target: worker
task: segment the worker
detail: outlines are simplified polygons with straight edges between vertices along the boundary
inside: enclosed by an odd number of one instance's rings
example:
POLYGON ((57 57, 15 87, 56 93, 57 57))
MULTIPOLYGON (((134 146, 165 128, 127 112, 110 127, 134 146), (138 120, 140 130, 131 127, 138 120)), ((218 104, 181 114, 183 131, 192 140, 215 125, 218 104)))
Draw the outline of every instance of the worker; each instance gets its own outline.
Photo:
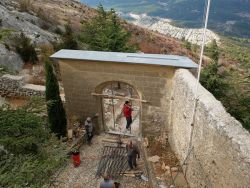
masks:
POLYGON ((131 103, 129 101, 125 101, 122 111, 123 111, 124 117, 125 117, 127 122, 126 127, 127 130, 131 130, 132 118, 132 114, 133 108, 132 110, 131 103))
POLYGON ((138 148, 137 145, 133 144, 132 140, 131 142, 130 140, 126 146, 127 153, 128 159, 129 170, 132 170, 133 168, 137 168, 136 158, 138 157, 139 160, 140 158, 140 153, 138 148))
POLYGON ((85 127, 87 139, 88 144, 91 145, 91 141, 93 137, 93 127, 92 118, 91 117, 87 117, 86 121, 85 122, 85 127))
POLYGON ((103 180, 100 184, 100 188, 115 188, 115 185, 113 180, 111 180, 109 175, 107 174, 109 173, 105 173, 103 176, 103 180))

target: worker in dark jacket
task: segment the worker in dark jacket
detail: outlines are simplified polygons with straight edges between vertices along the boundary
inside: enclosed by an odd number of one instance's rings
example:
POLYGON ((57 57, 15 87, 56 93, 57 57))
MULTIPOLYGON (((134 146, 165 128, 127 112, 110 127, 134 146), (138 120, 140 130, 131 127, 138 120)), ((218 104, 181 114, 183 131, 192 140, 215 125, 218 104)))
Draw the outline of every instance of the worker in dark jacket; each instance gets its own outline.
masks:
POLYGON ((128 158, 129 169, 130 168, 129 170, 133 170, 132 169, 137 167, 136 159, 138 156, 138 160, 140 157, 140 153, 138 148, 135 144, 134 145, 132 141, 128 141, 130 142, 126 145, 127 154, 128 158))
POLYGON ((125 118, 126 118, 127 123, 126 125, 126 129, 129 130, 130 130, 131 127, 130 127, 132 123, 132 112, 133 110, 129 101, 126 101, 124 105, 122 110, 125 118))
POLYGON ((90 117, 88 117, 85 122, 85 128, 87 136, 87 141, 89 145, 91 145, 91 141, 93 137, 93 127, 92 118, 90 117))

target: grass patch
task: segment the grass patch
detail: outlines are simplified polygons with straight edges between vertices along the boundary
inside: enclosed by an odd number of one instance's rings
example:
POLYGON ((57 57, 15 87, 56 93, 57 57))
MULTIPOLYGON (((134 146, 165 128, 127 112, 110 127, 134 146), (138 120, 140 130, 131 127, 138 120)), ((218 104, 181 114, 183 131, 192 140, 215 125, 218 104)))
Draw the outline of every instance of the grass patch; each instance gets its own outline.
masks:
POLYGON ((10 35, 13 31, 14 30, 3 28, 5 29, 0 29, 0 42, 1 42, 9 36, 10 36, 10 35))

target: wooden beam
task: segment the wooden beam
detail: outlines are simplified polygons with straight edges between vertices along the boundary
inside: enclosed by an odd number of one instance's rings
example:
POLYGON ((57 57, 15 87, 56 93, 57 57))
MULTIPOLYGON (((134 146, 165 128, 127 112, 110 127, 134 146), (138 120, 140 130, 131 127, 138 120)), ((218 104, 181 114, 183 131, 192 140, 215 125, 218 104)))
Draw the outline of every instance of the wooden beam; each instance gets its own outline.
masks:
POLYGON ((148 101, 140 99, 132 98, 128 97, 116 96, 112 95, 112 96, 105 94, 91 93, 91 95, 96 96, 101 96, 105 98, 108 98, 113 99, 111 98, 116 99, 123 99, 137 101, 145 103, 148 103, 148 101))
POLYGON ((108 134, 119 135, 133 137, 134 137, 136 136, 128 133, 119 132, 113 131, 109 131, 107 132, 108 134))

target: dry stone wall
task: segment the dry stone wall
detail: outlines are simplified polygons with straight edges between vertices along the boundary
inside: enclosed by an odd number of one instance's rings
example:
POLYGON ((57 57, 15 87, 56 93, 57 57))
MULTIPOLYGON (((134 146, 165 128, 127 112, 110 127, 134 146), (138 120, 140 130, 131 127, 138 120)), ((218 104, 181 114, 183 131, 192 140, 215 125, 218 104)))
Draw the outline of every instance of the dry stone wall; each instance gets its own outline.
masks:
POLYGON ((45 87, 43 86, 31 84, 26 84, 24 81, 24 77, 22 76, 16 76, 7 74, 0 77, 0 96, 7 97, 13 97, 22 96, 26 97, 33 96, 44 96, 45 94, 45 87))
MULTIPOLYGON (((208 187, 209 188, 247 188, 250 184, 250 134, 243 128, 241 124, 227 113, 221 103, 214 98, 215 97, 200 85, 199 87, 197 109, 194 126, 193 139, 192 143, 193 149, 183 169, 187 172, 186 175, 188 181, 191 187, 196 188, 208 187)), ((194 100, 195 85, 196 81, 192 74, 186 70, 181 69, 176 72, 173 81, 172 94, 169 115, 169 125, 168 129, 169 135, 169 141, 171 145, 181 162, 183 162, 188 152, 188 147, 191 129, 192 111, 194 100)))

